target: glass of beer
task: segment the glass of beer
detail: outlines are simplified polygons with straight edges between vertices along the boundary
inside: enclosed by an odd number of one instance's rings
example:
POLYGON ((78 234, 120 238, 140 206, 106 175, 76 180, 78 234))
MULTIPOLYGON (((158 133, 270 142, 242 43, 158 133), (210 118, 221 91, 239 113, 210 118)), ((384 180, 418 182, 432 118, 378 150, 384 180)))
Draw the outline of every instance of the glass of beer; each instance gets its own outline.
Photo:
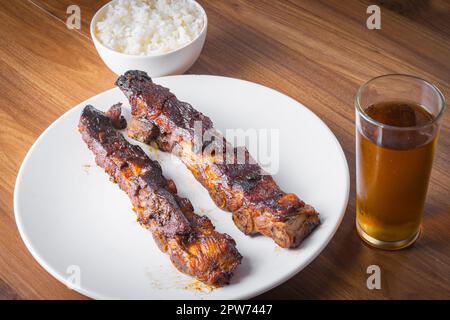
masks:
POLYGON ((404 248, 415 242, 421 232, 421 223, 432 164, 438 138, 440 119, 445 108, 445 102, 442 93, 431 83, 413 76, 394 74, 371 79, 358 90, 355 100, 356 116, 356 175, 357 189, 356 208, 356 222, 357 232, 364 241, 377 248, 392 250, 404 248))

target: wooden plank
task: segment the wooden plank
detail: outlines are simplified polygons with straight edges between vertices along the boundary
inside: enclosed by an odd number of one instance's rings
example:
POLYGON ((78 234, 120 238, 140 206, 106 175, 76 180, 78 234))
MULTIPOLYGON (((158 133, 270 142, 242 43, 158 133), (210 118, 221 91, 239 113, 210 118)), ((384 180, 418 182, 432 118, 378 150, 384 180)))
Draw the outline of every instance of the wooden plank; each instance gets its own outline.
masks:
POLYGON ((0 296, 17 296, 23 298, 80 298, 80 295, 68 289, 45 272, 31 256, 24 246, 18 234, 13 215, 13 191, 16 174, 26 152, 37 137, 49 124, 74 105, 98 92, 102 91, 110 87, 115 77, 104 69, 91 44, 88 40, 68 31, 64 25, 29 3, 17 1, 13 3, 0 2, 0 28, 1 32, 0 43, 0 118, 2 122, 0 129, 0 158, 1 162, 0 189, 0 278, 4 284, 0 288, 0 296))

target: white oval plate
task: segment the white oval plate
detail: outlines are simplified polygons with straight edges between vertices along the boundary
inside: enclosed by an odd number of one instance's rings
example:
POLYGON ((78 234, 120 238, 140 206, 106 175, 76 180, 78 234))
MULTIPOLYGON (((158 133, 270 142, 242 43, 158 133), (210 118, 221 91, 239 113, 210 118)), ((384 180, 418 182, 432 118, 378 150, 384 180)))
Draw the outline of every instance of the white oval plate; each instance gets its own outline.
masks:
POLYGON ((225 77, 185 75, 160 78, 154 81, 169 88, 182 100, 187 101, 214 121, 216 128, 223 130, 236 128, 279 129, 279 171, 274 177, 283 190, 295 193, 320 212, 322 223, 297 249, 289 250, 278 248, 271 239, 261 236, 249 237, 239 232, 232 222, 231 214, 218 209, 203 188, 177 158, 144 146, 151 156, 161 163, 165 176, 175 181, 180 195, 187 197, 192 201, 196 212, 210 217, 218 230, 229 234, 236 240, 238 249, 244 258, 237 270, 230 285, 219 289, 211 290, 177 271, 171 264, 167 255, 159 251, 148 231, 138 225, 126 194, 119 189, 95 163, 93 155, 81 139, 77 126, 81 110, 87 103, 103 110, 120 100, 129 109, 125 96, 116 88, 93 97, 70 110, 52 124, 36 141, 24 159, 17 178, 14 196, 15 217, 22 238, 35 259, 53 276, 86 296, 102 299, 242 299, 254 297, 286 281, 308 265, 325 247, 336 231, 343 217, 347 205, 349 189, 349 170, 341 146, 329 128, 311 111, 296 101, 276 91, 254 83, 225 77))

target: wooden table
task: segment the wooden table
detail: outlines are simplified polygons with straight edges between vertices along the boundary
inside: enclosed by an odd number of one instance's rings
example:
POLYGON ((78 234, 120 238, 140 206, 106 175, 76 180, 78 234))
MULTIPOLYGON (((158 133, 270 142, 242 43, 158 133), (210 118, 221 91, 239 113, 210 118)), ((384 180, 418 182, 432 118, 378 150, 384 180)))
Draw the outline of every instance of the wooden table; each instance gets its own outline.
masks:
MULTIPOLYGON (((355 233, 355 163, 353 98, 358 87, 369 78, 386 73, 408 73, 432 80, 450 100, 450 3, 443 0, 381 0, 381 30, 369 30, 366 26, 368 1, 274 1, 202 0, 209 19, 209 28, 205 47, 199 59, 188 73, 221 75, 254 81, 283 92, 309 107, 331 128, 344 148, 350 168, 352 184, 350 200, 345 217, 335 237, 319 257, 299 274, 280 286, 260 296, 265 299, 333 299, 450 298, 450 199, 449 195, 450 173, 450 121, 448 115, 444 117, 428 195, 423 235, 412 248, 399 252, 385 252, 366 247, 355 233), (366 268, 371 264, 380 265, 382 289, 368 290, 366 268)), ((116 77, 103 63, 98 56, 89 35, 89 22, 94 12, 107 1, 74 0, 0 0, 0 289, 0 299, 80 299, 81 295, 68 289, 44 271, 31 256, 19 236, 13 215, 13 190, 18 169, 27 151, 41 132, 57 118, 79 102, 112 87, 116 77), (66 28, 66 7, 71 4, 79 4, 82 20, 80 31, 66 28)))

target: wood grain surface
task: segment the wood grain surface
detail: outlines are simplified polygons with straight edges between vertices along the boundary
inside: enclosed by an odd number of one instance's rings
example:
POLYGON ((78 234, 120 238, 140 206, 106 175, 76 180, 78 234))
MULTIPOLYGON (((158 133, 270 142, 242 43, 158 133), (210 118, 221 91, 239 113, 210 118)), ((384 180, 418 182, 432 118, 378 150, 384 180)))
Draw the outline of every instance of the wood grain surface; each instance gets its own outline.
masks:
MULTIPOLYGON (((280 91, 303 103, 320 117, 333 131, 344 148, 351 172, 352 188, 346 215, 337 233, 323 253, 300 273, 285 283, 258 297, 265 299, 450 299, 450 164, 450 122, 448 114, 444 117, 426 205, 422 236, 412 248, 398 252, 386 252, 366 247, 355 233, 355 164, 353 99, 358 87, 371 77, 388 73, 404 73, 416 75, 433 81, 450 100, 450 2, 442 0, 394 0, 373 1, 381 7, 381 30, 368 30, 366 25, 368 1, 343 1, 203 0, 202 4, 208 14, 209 28, 205 46, 199 59, 187 73, 223 75, 257 82, 280 91), (369 291, 366 286, 366 268, 373 264, 379 265, 382 273, 382 289, 369 291)), ((111 87, 116 77, 103 63, 97 54, 89 35, 89 22, 93 15, 106 1, 71 0, 0 0, 0 299, 79 299, 84 297, 70 290, 49 275, 31 256, 18 234, 13 211, 13 192, 17 172, 26 153, 41 132, 62 114, 78 103, 111 87), (66 9, 71 4, 78 4, 81 9, 82 24, 80 30, 69 30, 65 24, 67 18, 66 9)))

